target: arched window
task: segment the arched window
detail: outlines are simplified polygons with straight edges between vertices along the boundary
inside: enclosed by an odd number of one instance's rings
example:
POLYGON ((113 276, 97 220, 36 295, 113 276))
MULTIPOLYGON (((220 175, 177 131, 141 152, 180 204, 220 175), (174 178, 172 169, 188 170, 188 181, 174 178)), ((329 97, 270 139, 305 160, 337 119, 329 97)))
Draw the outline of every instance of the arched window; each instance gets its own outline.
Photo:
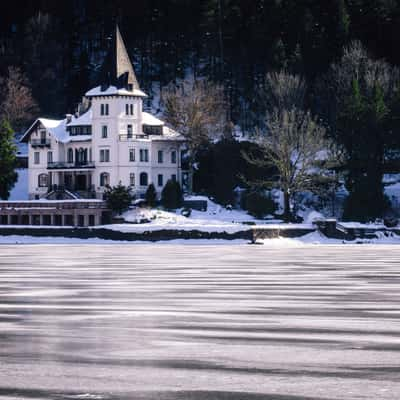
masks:
POLYGON ((47 187, 48 185, 48 175, 46 174, 39 174, 38 177, 38 186, 41 187, 47 187))
POLYGON ((140 172, 140 186, 147 186, 148 184, 148 174, 146 172, 142 172, 141 174, 140 172))
POLYGON ((73 149, 69 148, 67 154, 67 162, 69 163, 73 163, 73 149))
POLYGON ((87 149, 79 148, 77 154, 77 158, 76 162, 79 164, 85 164, 87 161, 87 149))
POLYGON ((109 177, 109 173, 105 172, 104 172, 100 174, 100 186, 103 187, 109 185, 110 178, 109 177))

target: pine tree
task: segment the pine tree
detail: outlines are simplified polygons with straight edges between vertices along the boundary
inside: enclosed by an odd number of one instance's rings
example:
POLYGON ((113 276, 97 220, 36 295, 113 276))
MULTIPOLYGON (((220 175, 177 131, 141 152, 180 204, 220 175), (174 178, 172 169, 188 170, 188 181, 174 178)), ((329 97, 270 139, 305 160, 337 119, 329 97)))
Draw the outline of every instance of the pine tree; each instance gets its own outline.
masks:
POLYGON ((173 180, 168 180, 162 191, 161 198, 161 202, 163 206, 167 209, 174 209, 178 208, 182 205, 183 201, 183 195, 182 190, 178 182, 173 180))
POLYGON ((11 189, 14 187, 18 177, 16 170, 17 163, 16 154, 16 146, 14 143, 13 131, 8 121, 3 119, 0 123, 0 199, 6 200, 9 198, 11 189))
POLYGON ((118 215, 127 210, 129 207, 133 198, 131 194, 131 188, 124 186, 120 183, 118 185, 113 187, 107 185, 104 195, 108 208, 110 209, 118 215))
POLYGON ((157 195, 156 190, 154 186, 154 184, 150 184, 147 189, 145 194, 145 198, 146 202, 149 207, 155 207, 157 200, 157 195))

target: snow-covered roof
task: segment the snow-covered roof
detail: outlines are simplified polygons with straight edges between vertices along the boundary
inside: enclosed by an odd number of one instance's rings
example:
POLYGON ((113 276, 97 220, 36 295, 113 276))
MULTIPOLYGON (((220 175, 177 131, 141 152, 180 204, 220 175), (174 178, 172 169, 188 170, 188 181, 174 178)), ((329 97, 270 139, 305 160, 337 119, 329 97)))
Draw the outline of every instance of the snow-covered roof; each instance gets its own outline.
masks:
POLYGON ((115 86, 110 86, 106 89, 101 91, 102 87, 98 86, 94 88, 85 93, 85 96, 89 97, 98 96, 99 96, 121 95, 126 96, 147 97, 147 95, 142 91, 138 89, 128 90, 123 88, 119 89, 115 86))
POLYGON ((164 122, 152 115, 146 112, 142 112, 142 124, 145 125, 156 126, 160 126, 164 125, 164 122))
POLYGON ((84 141, 91 140, 91 135, 82 135, 70 136, 67 130, 67 119, 59 120, 54 120, 43 118, 39 118, 30 127, 21 138, 21 142, 27 141, 31 132, 33 127, 37 126, 37 123, 41 123, 43 127, 53 135, 55 139, 62 143, 67 143, 75 141, 84 141))
POLYGON ((32 130, 37 124, 37 123, 41 123, 55 138, 61 142, 65 142, 68 141, 68 137, 69 135, 66 129, 66 119, 60 120, 53 120, 45 118, 38 118, 28 129, 21 138, 21 143, 27 140, 32 130))
POLYGON ((92 123, 92 109, 90 108, 87 112, 77 117, 73 116, 72 117, 71 122, 68 123, 67 126, 78 126, 91 125, 92 123))
POLYGON ((172 140, 181 141, 185 141, 185 139, 182 135, 170 128, 166 126, 163 126, 163 134, 161 135, 150 135, 151 140, 156 141, 165 141, 172 140))
MULTIPOLYGON (((90 141, 93 136, 84 134, 80 135, 71 135, 67 129, 68 128, 74 126, 90 126, 92 123, 92 109, 89 109, 87 112, 78 117, 72 116, 71 122, 67 123, 67 119, 57 120, 42 118, 37 119, 24 134, 21 139, 21 142, 27 142, 30 134, 34 127, 39 123, 58 141, 62 143, 85 141, 90 141)), ((162 127, 162 135, 150 135, 145 139, 152 141, 185 141, 184 137, 180 134, 172 129, 166 126, 163 121, 146 112, 142 112, 142 125, 157 126, 162 127)))

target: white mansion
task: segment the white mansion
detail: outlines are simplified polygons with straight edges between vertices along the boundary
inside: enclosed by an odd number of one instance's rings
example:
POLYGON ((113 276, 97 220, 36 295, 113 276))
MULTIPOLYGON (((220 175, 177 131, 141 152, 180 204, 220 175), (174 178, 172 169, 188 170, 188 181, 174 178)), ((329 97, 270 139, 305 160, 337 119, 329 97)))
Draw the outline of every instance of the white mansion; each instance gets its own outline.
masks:
POLYGON ((151 182, 159 193, 169 179, 181 181, 180 154, 184 139, 181 135, 167 127, 162 121, 142 110, 142 100, 147 95, 140 90, 130 59, 117 26, 110 52, 103 66, 101 85, 87 91, 76 115, 67 114, 65 119, 53 120, 42 118, 37 119, 22 137, 21 141, 28 142, 29 152, 29 198, 38 199, 43 197, 54 198, 94 197, 101 198, 106 185, 114 186, 121 182, 124 186, 132 186, 132 192, 138 195, 142 195, 151 182))

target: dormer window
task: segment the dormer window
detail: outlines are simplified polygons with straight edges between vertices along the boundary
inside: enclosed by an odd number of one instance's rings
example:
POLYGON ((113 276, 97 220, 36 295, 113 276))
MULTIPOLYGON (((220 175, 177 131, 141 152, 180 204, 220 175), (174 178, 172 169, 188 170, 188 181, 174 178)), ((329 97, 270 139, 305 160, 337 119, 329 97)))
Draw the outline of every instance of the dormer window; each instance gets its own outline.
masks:
POLYGON ((147 135, 162 135, 162 126, 155 126, 147 125, 143 125, 143 133, 147 135))

